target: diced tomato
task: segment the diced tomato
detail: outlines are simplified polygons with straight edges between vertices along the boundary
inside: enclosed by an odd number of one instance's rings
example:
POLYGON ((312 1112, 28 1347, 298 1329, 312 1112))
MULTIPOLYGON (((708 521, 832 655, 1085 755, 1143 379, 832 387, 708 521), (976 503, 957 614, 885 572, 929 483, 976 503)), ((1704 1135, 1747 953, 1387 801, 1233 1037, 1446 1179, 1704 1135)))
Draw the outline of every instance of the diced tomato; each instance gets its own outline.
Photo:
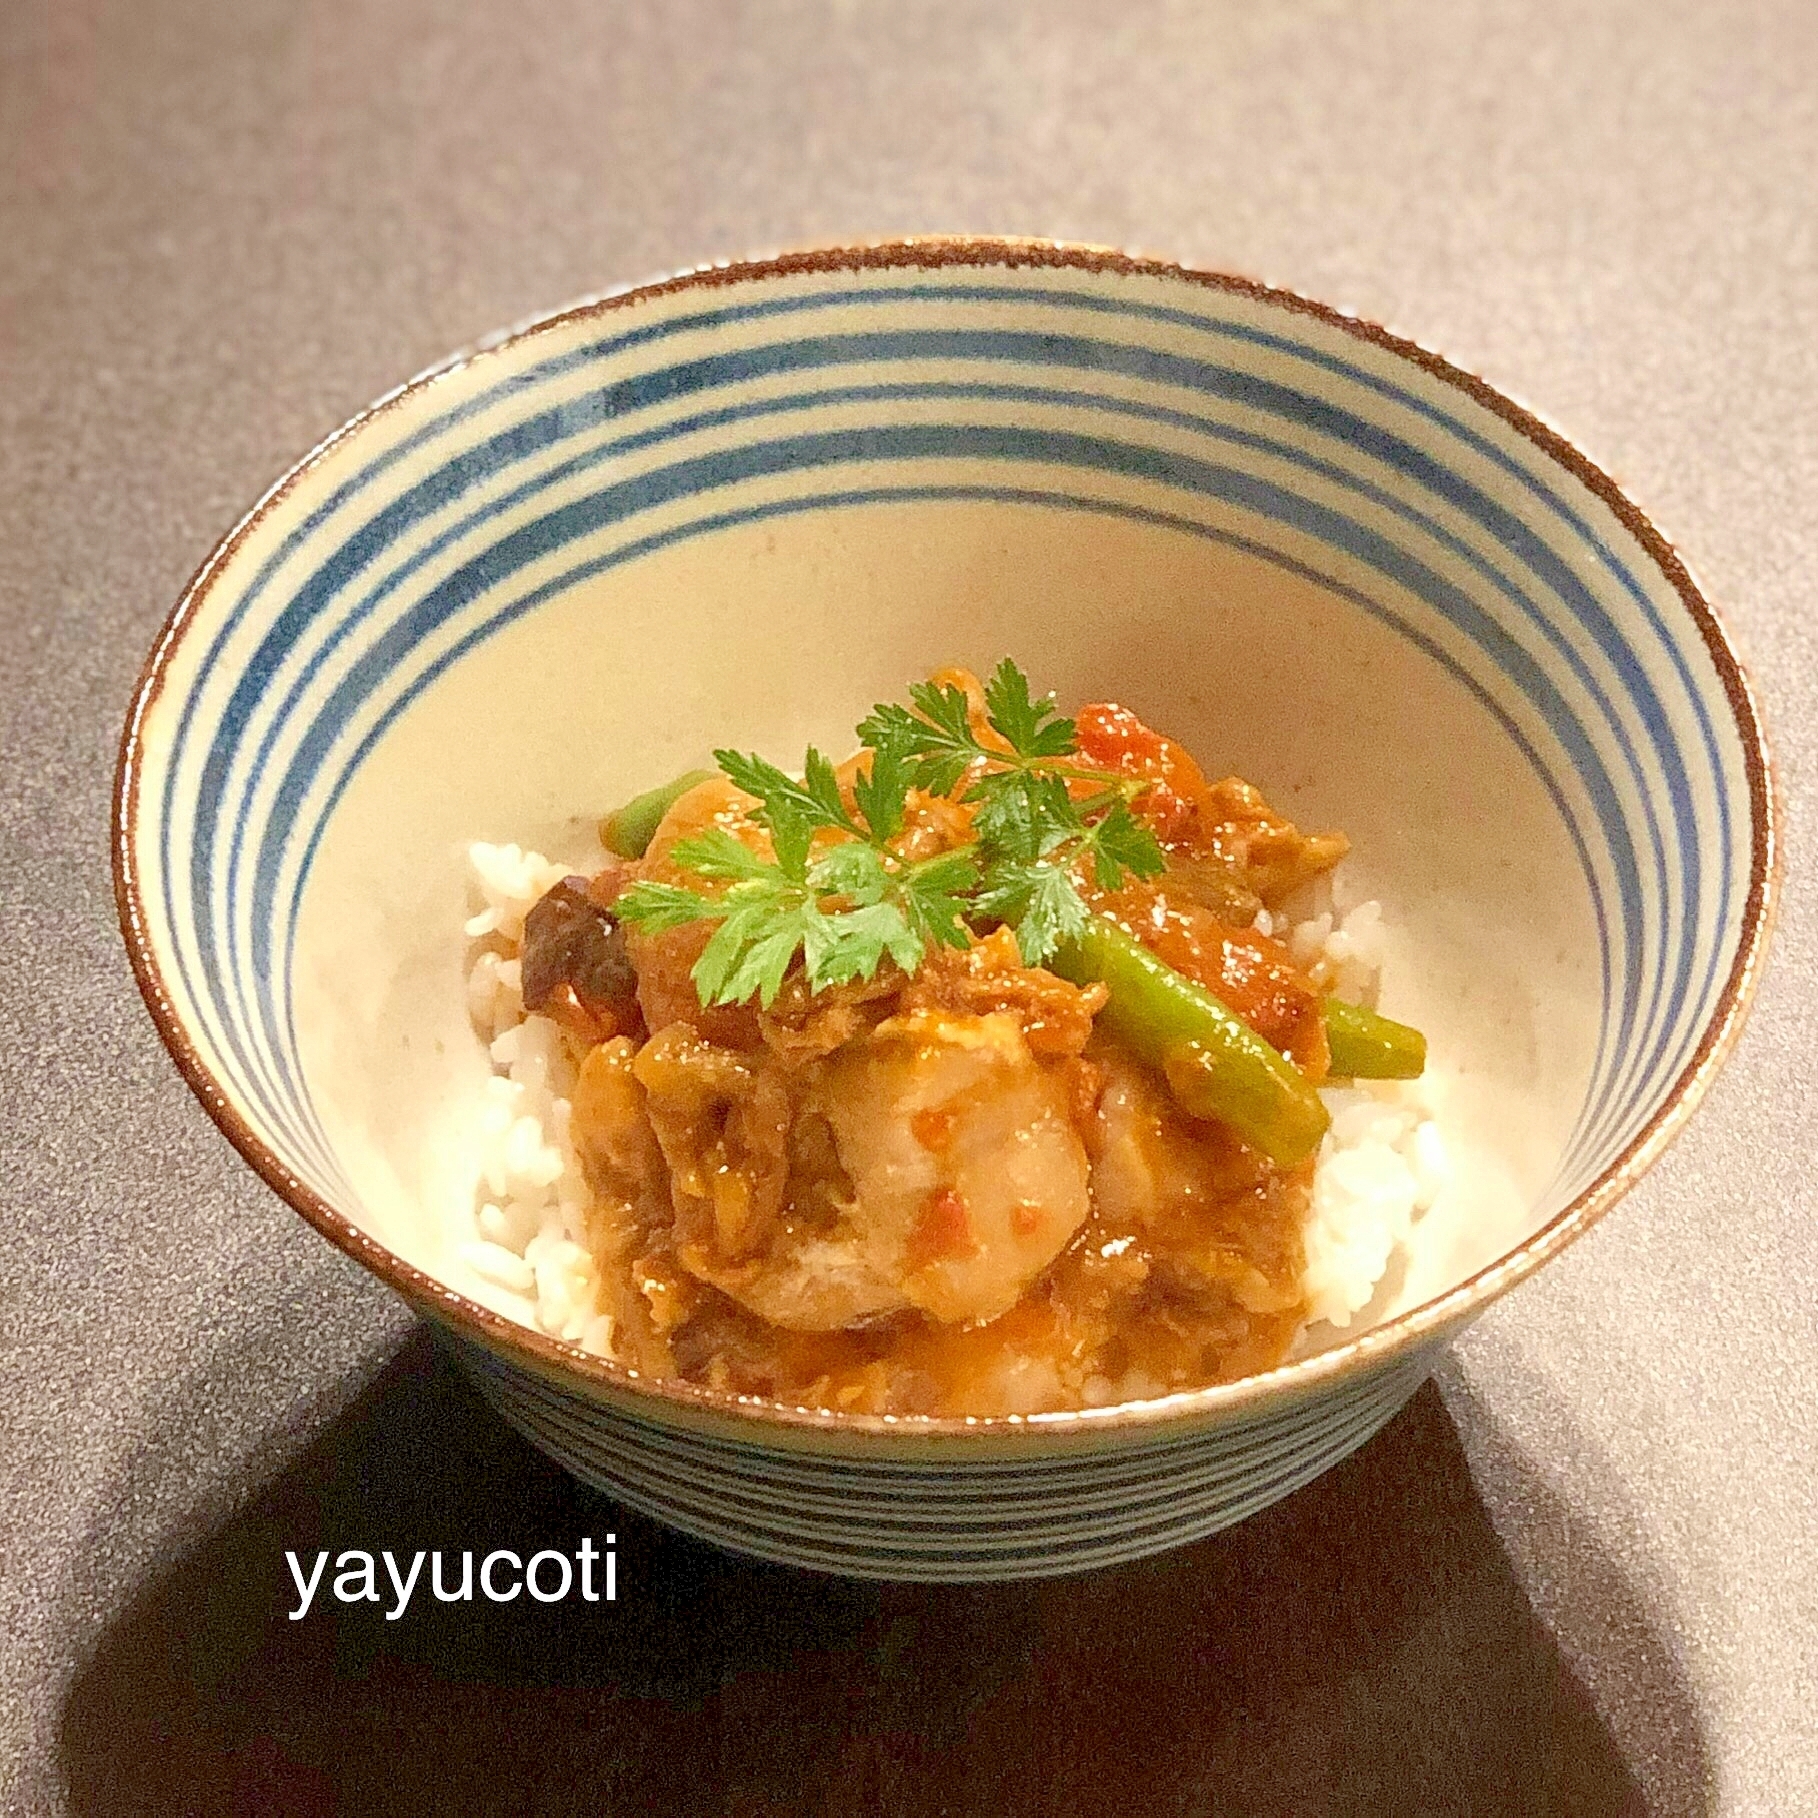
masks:
POLYGON ((963 1196, 951 1187, 940 1187, 930 1193, 908 1239, 905 1260, 910 1271, 918 1270, 938 1261, 964 1258, 977 1254, 979 1246, 972 1230, 969 1207, 963 1196))
POLYGON ((927 1106, 915 1113, 911 1120, 911 1127, 917 1141, 923 1148, 936 1153, 943 1151, 950 1144, 960 1113, 955 1103, 927 1106))
POLYGON ((1166 741, 1129 710, 1114 703, 1094 703, 1081 708, 1076 715, 1077 750, 1093 766, 1133 774, 1155 774, 1166 741))
POLYGON ((1076 716, 1076 750, 1087 766, 1153 782, 1133 804, 1137 812, 1166 846, 1192 843, 1209 785, 1194 759, 1180 744, 1152 730, 1129 710, 1114 703, 1097 703, 1082 708, 1076 716))

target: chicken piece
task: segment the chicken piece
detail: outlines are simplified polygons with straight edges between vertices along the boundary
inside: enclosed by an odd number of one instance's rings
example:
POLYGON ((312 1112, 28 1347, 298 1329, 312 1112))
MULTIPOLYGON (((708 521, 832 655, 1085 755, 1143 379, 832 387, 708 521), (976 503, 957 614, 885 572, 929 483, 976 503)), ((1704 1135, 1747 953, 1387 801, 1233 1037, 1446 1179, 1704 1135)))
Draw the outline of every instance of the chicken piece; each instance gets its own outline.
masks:
POLYGON ((1263 900, 1247 882, 1241 866, 1215 852, 1194 853, 1178 849, 1169 854, 1166 876, 1168 893, 1177 900, 1198 904, 1228 928, 1246 929, 1254 925, 1263 900))
POLYGON ((826 1117, 855 1192, 852 1219, 863 1231, 876 1264, 899 1288, 904 1301, 944 1323, 989 1321, 1006 1311, 1073 1236, 1089 1210, 1086 1155, 1071 1119, 1067 1081, 1038 1063, 1014 1014, 1000 1010, 976 1017, 924 1010, 908 1012, 882 1025, 869 1042, 835 1055, 818 1082, 813 1101, 826 1117))
POLYGON ((682 1087, 662 1076, 665 1066, 703 1068, 704 1056, 684 1057, 664 1034, 670 1052, 637 1069, 652 1089, 653 1119, 674 1177, 679 1258, 692 1272, 775 1325, 800 1331, 836 1331, 912 1308, 946 1323, 991 1320, 1006 1311, 1071 1238, 1088 1213, 1087 1162, 1070 1114, 1068 1076, 1038 1064, 1013 1014, 962 1016, 924 1010, 896 1016, 840 1050, 805 1076, 796 1117, 778 1151, 769 1141, 770 1118, 758 1118, 765 1140, 753 1142, 754 1107, 784 1067, 723 1055, 716 1080, 702 1080, 692 1115, 682 1087), (720 1200, 766 1215, 762 1243, 726 1243, 720 1200), (779 1164, 787 1190, 774 1196, 779 1164))
POLYGON ((1091 1138, 1093 1200, 1098 1217, 1107 1227, 1139 1233, 1153 1269, 1165 1269, 1182 1289, 1222 1289, 1249 1312, 1269 1315, 1301 1306, 1304 1257, 1301 1234, 1310 1186, 1310 1165, 1284 1175, 1223 1130, 1180 1113, 1165 1085, 1149 1071, 1108 1049, 1099 1057, 1106 1077, 1091 1138))
POLYGON ((1350 846, 1344 834, 1307 834, 1277 812, 1254 786, 1238 777, 1227 777, 1209 787, 1200 816, 1203 845, 1237 867, 1265 905, 1273 910, 1304 885, 1333 869, 1345 856, 1350 846))
MULTIPOLYGON (((590 1189, 598 1199, 637 1205, 651 1196, 651 1183, 663 1180, 663 1159, 649 1121, 644 1090, 634 1074, 638 1044, 622 1036, 591 1048, 580 1067, 571 1101, 570 1135, 590 1189)), ((666 1204, 656 1208, 659 1215, 667 1213, 666 1204)))
POLYGON ((937 946, 929 952, 914 979, 901 991, 902 1010, 931 1009, 976 1016, 1004 1010, 1014 1014, 1033 1053, 1042 1060, 1078 1056, 1092 1033, 1093 1018, 1107 1000, 1106 988, 1096 984, 1081 988, 1044 969, 1024 966, 1013 932, 1005 926, 961 949, 937 946))
POLYGON ((772 1006, 759 1012, 758 1023, 763 1042, 780 1059, 791 1066, 807 1066, 871 1030, 893 1012, 906 980, 893 961, 886 958, 870 980, 857 979, 811 991, 803 971, 794 968, 785 978, 772 1006))
POLYGON ((644 1371, 662 1377, 676 1371, 668 1333, 686 1316, 688 1288, 700 1291, 666 1254, 672 1213, 663 1158, 650 1124, 644 1090, 632 1070, 638 1047, 629 1038, 619 1037, 592 1047, 581 1065, 573 1095, 570 1132, 592 1195, 589 1241, 600 1267, 602 1310, 613 1319, 612 1354, 644 1371), (679 1276, 679 1293, 669 1290, 679 1276))
POLYGON ((631 1070, 647 1094, 649 1118, 670 1177, 677 1251, 685 1265, 707 1279, 690 1258, 712 1256, 730 1268, 771 1242, 784 1202, 789 1173, 788 1137, 795 1115, 783 1068, 707 1041, 693 1024, 680 1020, 659 1031, 638 1054, 631 1070))
POLYGON ((907 861, 918 862, 965 844, 973 838, 972 827, 977 812, 976 805, 912 788, 905 799, 902 827, 890 842, 892 849, 907 861))

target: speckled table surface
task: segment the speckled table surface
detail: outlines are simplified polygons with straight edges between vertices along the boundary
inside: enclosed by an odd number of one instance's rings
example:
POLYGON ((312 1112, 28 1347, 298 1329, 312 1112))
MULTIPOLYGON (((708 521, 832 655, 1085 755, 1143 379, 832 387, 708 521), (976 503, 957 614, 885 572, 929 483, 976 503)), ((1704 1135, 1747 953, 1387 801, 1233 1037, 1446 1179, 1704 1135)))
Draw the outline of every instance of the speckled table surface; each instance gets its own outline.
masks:
POLYGON ((445 6, 426 0, 9 0, 0 10, 0 880, 9 961, 0 981, 0 1809, 11 1812, 605 1811, 1791 1813, 1818 1807, 1818 1214, 1809 787, 1818 753, 1811 577, 1818 536, 1818 47, 1804 5, 1312 0, 1277 5, 886 0, 445 6), (1749 1032, 1700 1115, 1642 1188, 1584 1243, 1475 1327, 1412 1407, 1358 1457, 1288 1504, 1186 1554, 1071 1585, 950 1593, 844 1586, 738 1563, 601 1509, 479 1411, 399 1306, 257 1185, 191 1102, 141 1011, 114 927, 105 836, 114 741, 133 678, 167 605, 216 535, 289 460, 370 396, 476 335, 581 292, 709 258, 806 242, 943 228, 1111 241, 1275 280, 1388 321, 1543 410, 1630 485, 1699 570, 1753 664, 1778 752, 1792 858, 1777 945, 1749 1032), (363 1534, 408 1547, 490 1542, 504 1509, 524 1539, 618 1525, 624 1594, 607 1621, 564 1610, 289 1624, 282 1550, 363 1534))

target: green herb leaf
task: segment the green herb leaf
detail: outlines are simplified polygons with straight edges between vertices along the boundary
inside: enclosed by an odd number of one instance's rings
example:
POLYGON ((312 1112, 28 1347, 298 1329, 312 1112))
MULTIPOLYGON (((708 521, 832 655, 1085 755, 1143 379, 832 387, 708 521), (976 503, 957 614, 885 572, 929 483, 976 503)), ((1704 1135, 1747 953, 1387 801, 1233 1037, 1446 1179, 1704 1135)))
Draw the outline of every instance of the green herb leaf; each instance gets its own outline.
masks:
POLYGON ((973 828, 988 851, 1021 862, 1033 862, 1066 838, 1084 831, 1085 824, 1073 803, 1062 778, 1038 771, 1015 770, 994 772, 978 779, 963 799, 980 804, 973 828))
POLYGON ((923 681, 912 684, 909 689, 912 704, 925 722, 953 747, 975 750, 980 748, 971 727, 970 703, 964 691, 956 685, 923 681))
POLYGON ((726 888, 717 896, 654 881, 634 885, 615 906, 622 920, 656 930, 707 920, 718 923, 692 973, 703 1004, 772 1001, 799 953, 810 990, 873 976, 886 957, 911 974, 935 944, 965 948, 980 918, 1011 925, 1026 965, 1041 964, 1090 920, 1077 880, 1089 874, 1103 890, 1163 871, 1166 862, 1153 835, 1129 807, 1140 784, 1075 760, 1076 722, 1058 713, 1051 697, 1033 698, 1026 674, 1006 658, 985 686, 987 720, 997 738, 985 743, 974 729, 968 695, 959 687, 927 681, 910 686, 910 704, 876 705, 858 729, 871 757, 854 775, 849 808, 831 760, 810 747, 799 780, 754 754, 715 752, 724 774, 757 801, 752 818, 770 831, 774 863, 719 826, 674 846, 669 856, 686 872, 726 888), (973 811, 972 843, 925 860, 908 860, 891 845, 902 833, 911 788, 952 797, 961 787, 973 811), (1075 799, 1081 782, 1100 784, 1099 792, 1075 799))
POLYGON ((882 856, 875 848, 862 842, 850 841, 831 846, 820 854, 807 871, 808 888, 817 894, 847 898, 857 907, 879 902, 889 890, 891 881, 882 856))
POLYGON ((1038 966, 1052 956, 1064 940, 1076 938, 1086 929, 1091 915, 1068 872, 1060 866, 1043 865, 1036 868, 1038 883, 1029 905, 1015 929, 1019 950, 1026 965, 1038 966))
POLYGON ((722 904, 695 891, 672 884, 647 880, 637 882, 621 893, 612 906, 612 914, 618 921, 639 926, 653 933, 660 932, 700 920, 718 918, 727 912, 722 904))
POLYGON ((673 863, 708 879, 739 881, 770 877, 777 868, 722 827, 714 827, 699 835, 677 842, 668 854, 673 863))
POLYGON ((901 910, 895 904, 881 902, 833 915, 812 914, 805 925, 805 961, 813 987, 872 979, 887 952, 905 972, 914 973, 922 960, 924 948, 921 938, 912 932, 901 910))
POLYGON ((966 800, 977 803, 978 811, 973 824, 980 842, 992 852, 1014 862, 1031 863, 1040 855, 1039 813, 1030 786, 1034 779, 1024 772, 1001 772, 981 778, 968 792, 966 800))
POLYGON ((984 888, 976 899, 977 911, 1012 925, 1024 964, 1036 967, 1052 955, 1064 939, 1076 938, 1087 926, 1090 912, 1064 865, 1002 861, 987 874, 984 888))
POLYGON ((1075 722, 1070 718, 1058 717, 1051 695, 1032 701, 1027 677, 1011 659, 1005 657, 984 688, 989 722, 1021 758, 1060 758, 1075 750, 1075 722))
POLYGON ((733 966, 716 993, 719 1002, 743 1003, 756 993, 761 1006, 767 1009, 774 1002, 792 959, 804 943, 804 918, 813 912, 799 908, 775 920, 774 924, 753 930, 745 937, 733 966))
POLYGON ((934 795, 949 795, 969 766, 986 753, 971 730, 969 704, 963 691, 956 686, 923 682, 912 685, 910 692, 915 712, 895 704, 878 704, 858 729, 860 738, 878 750, 892 749, 902 754, 914 784, 934 795))
POLYGON ((923 861, 907 870, 902 878, 903 908, 911 928, 922 940, 963 950, 971 941, 965 918, 972 908, 968 895, 978 883, 979 873, 970 850, 960 849, 923 861))
POLYGON ((811 745, 805 755, 804 792, 824 817, 823 825, 855 831, 840 791, 834 766, 828 758, 811 745))
POLYGON ((1166 859, 1152 831, 1132 813, 1126 802, 1114 799, 1101 818, 1089 827, 1081 854, 1090 854, 1098 886, 1111 891, 1121 887, 1125 871, 1143 879, 1158 876, 1166 869, 1166 859))
POLYGON ((702 1005, 743 1002, 755 988, 755 983, 736 994, 731 986, 753 946, 774 932, 788 937, 792 954, 800 939, 799 925, 783 911, 774 893, 766 889, 759 897, 725 905, 724 917, 691 972, 702 1005))
POLYGON ((733 784, 761 801, 753 817, 771 830, 778 866, 791 881, 802 882, 814 831, 825 826, 855 832, 839 794, 833 768, 824 756, 810 747, 803 781, 798 781, 760 756, 716 749, 713 757, 733 784))
POLYGON ((873 841, 882 844, 894 838, 903 826, 907 794, 911 785, 911 763, 899 735, 885 735, 874 750, 869 766, 857 773, 854 783, 855 800, 873 841))
POLYGON ((758 798, 761 804, 760 816, 765 816, 780 811, 806 819, 813 825, 825 820, 824 810, 806 786, 757 754, 718 749, 712 754, 724 774, 740 789, 758 798))
POLYGON ((862 745, 880 752, 888 748, 906 755, 915 751, 926 730, 925 724, 908 708, 898 703, 878 703, 855 729, 862 745))

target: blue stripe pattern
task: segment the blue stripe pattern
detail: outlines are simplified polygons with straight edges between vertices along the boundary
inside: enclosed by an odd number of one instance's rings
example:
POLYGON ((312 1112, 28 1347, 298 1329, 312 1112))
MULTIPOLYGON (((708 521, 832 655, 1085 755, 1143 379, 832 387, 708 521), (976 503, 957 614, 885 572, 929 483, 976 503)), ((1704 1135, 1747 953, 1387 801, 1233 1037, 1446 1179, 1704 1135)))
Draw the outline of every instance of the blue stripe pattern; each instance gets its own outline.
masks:
MULTIPOLYGON (((1052 332, 942 328, 814 335, 675 362, 571 394, 523 414, 476 443, 459 432, 504 395, 528 404, 546 384, 572 384, 585 365, 667 337, 776 314, 774 304, 687 313, 673 328, 641 328, 500 383, 388 451, 362 478, 373 481, 405 454, 415 461, 452 436, 456 446, 417 483, 334 538, 319 520, 293 535, 324 551, 244 663, 203 762, 189 854, 193 899, 235 900, 241 891, 245 816, 233 824, 227 865, 214 863, 225 788, 274 675, 316 633, 311 659, 262 728, 253 760, 236 777, 240 802, 260 786, 271 749, 304 714, 309 728, 280 785, 253 887, 254 952, 242 956, 231 922, 216 921, 227 946, 221 975, 252 979, 253 996, 216 989, 212 1002, 235 1062, 263 1084, 275 1126, 331 1175, 338 1172, 302 1089, 289 1047, 250 1041, 241 1006, 275 1015, 270 917, 298 807, 308 802, 323 760, 372 693, 409 669, 411 649, 496 583, 497 565, 528 562, 639 511, 801 465, 920 459, 1062 461, 1191 488, 1325 540, 1420 597, 1477 642, 1516 683, 1564 748, 1598 818, 1609 864, 1607 883, 1587 870, 1599 916, 1632 936, 1606 948, 1606 987, 1612 1000, 1580 1138, 1593 1144, 1608 1133, 1613 1103, 1633 1081, 1614 1061, 1648 1054, 1646 1043, 1686 1005, 1693 944, 1639 939, 1644 857, 1654 900, 1661 900, 1670 853, 1681 868, 1674 896, 1694 904, 1704 883, 1685 763, 1646 669, 1630 663, 1631 646, 1580 576, 1498 499, 1389 428, 1300 387, 1173 351, 1052 332), (1397 543, 1240 469, 1181 459, 1138 443, 963 425, 884 425, 830 439, 775 437, 642 474, 524 527, 392 624, 325 704, 309 693, 323 662, 382 598, 347 613, 345 592, 417 527, 467 498, 485 497, 481 515, 644 449, 827 402, 821 394, 754 400, 609 441, 497 496, 495 484, 529 462, 646 411, 783 374, 913 363, 1131 378, 1195 402, 1196 411, 1109 400, 1106 415, 1140 413, 1221 434, 1203 406, 1214 399, 1243 413, 1222 435, 1346 484, 1374 504, 1392 496, 1352 460, 1343 468, 1254 427, 1282 423, 1381 465, 1488 533, 1500 571, 1440 529, 1440 540, 1492 581, 1589 694, 1596 714, 1579 716, 1525 646, 1397 543), (1587 741, 1587 723, 1613 734, 1646 841, 1632 841, 1608 768, 1587 741), (1558 628, 1561 603, 1618 674, 1628 716, 1616 713, 1611 692, 1558 628), (1653 820, 1662 797, 1677 820, 1670 842, 1653 820)), ((1016 286, 1016 300, 1105 311, 1107 299, 1016 286)), ((279 551, 217 636, 214 659, 260 599, 279 551)), ((818 307, 850 311, 856 302, 899 308, 906 290, 884 286, 870 298, 824 293, 818 307)), ((440 552, 434 544, 387 578, 385 596, 408 593, 414 573, 440 552)), ((939 388, 957 404, 993 398, 1003 387, 947 384, 939 388)), ((1716 738, 1701 696, 1686 692, 1707 751, 1716 738)), ((1561 521, 1582 525, 1579 508, 1548 494, 1561 521)), ((167 786, 172 788, 192 729, 186 717, 167 786)), ((1046 395, 1076 409, 1092 395, 1076 388, 1046 395)), ((1630 569, 1618 569, 1629 598, 1650 596, 1630 569)), ((954 292, 920 286, 927 304, 951 304, 954 292)), ((1729 840, 1710 842, 1722 871, 1731 870, 1729 840)), ((1709 995, 1719 955, 1709 953, 1700 987, 1709 995)), ((358 486, 346 486, 340 514, 357 508, 358 486)), ((882 401, 908 388, 854 388, 882 401)), ((1696 1035, 1684 1027, 1668 1067, 1696 1035)), ((1396 507, 1434 531, 1433 515, 1396 507)), ((1685 670, 1677 641, 1660 645, 1685 670)), ((789 298, 792 317, 817 303, 789 298)), ((1209 323, 1169 309, 1173 323, 1209 323)))
POLYGON ((1575 847, 1599 933, 1603 1008, 1584 1107, 1550 1192, 1562 1203, 1607 1166, 1683 1071, 1729 974, 1750 870, 1747 766, 1719 676, 1684 605, 1645 549, 1582 483, 1463 389, 1326 321, 1241 296, 1145 277, 978 266, 751 280, 572 317, 453 370, 374 415, 266 513, 257 555, 238 554, 213 582, 167 711, 171 736, 146 770, 145 896, 178 1012, 246 1121, 330 1202, 352 1192, 299 1060, 293 993, 297 933, 320 845, 361 766, 415 702, 501 629, 591 577, 683 542, 778 516, 954 498, 1119 517, 1213 540, 1318 583, 1429 654, 1493 716, 1546 791, 1575 847))
POLYGON ((1107 1567, 1207 1537, 1292 1492, 1349 1454, 1381 1428, 1423 1381, 1434 1359, 1421 1352, 1348 1385, 1343 1395, 1280 1420, 1123 1443, 1085 1457, 950 1458, 941 1464, 802 1455, 661 1428, 630 1415, 605 1426, 595 1406, 509 1366, 484 1347, 460 1344, 456 1354, 496 1410, 584 1482, 702 1539, 775 1562, 888 1581, 1000 1581, 1107 1567), (1005 1501, 1014 1503, 1015 1521, 1004 1521, 1005 1501))

